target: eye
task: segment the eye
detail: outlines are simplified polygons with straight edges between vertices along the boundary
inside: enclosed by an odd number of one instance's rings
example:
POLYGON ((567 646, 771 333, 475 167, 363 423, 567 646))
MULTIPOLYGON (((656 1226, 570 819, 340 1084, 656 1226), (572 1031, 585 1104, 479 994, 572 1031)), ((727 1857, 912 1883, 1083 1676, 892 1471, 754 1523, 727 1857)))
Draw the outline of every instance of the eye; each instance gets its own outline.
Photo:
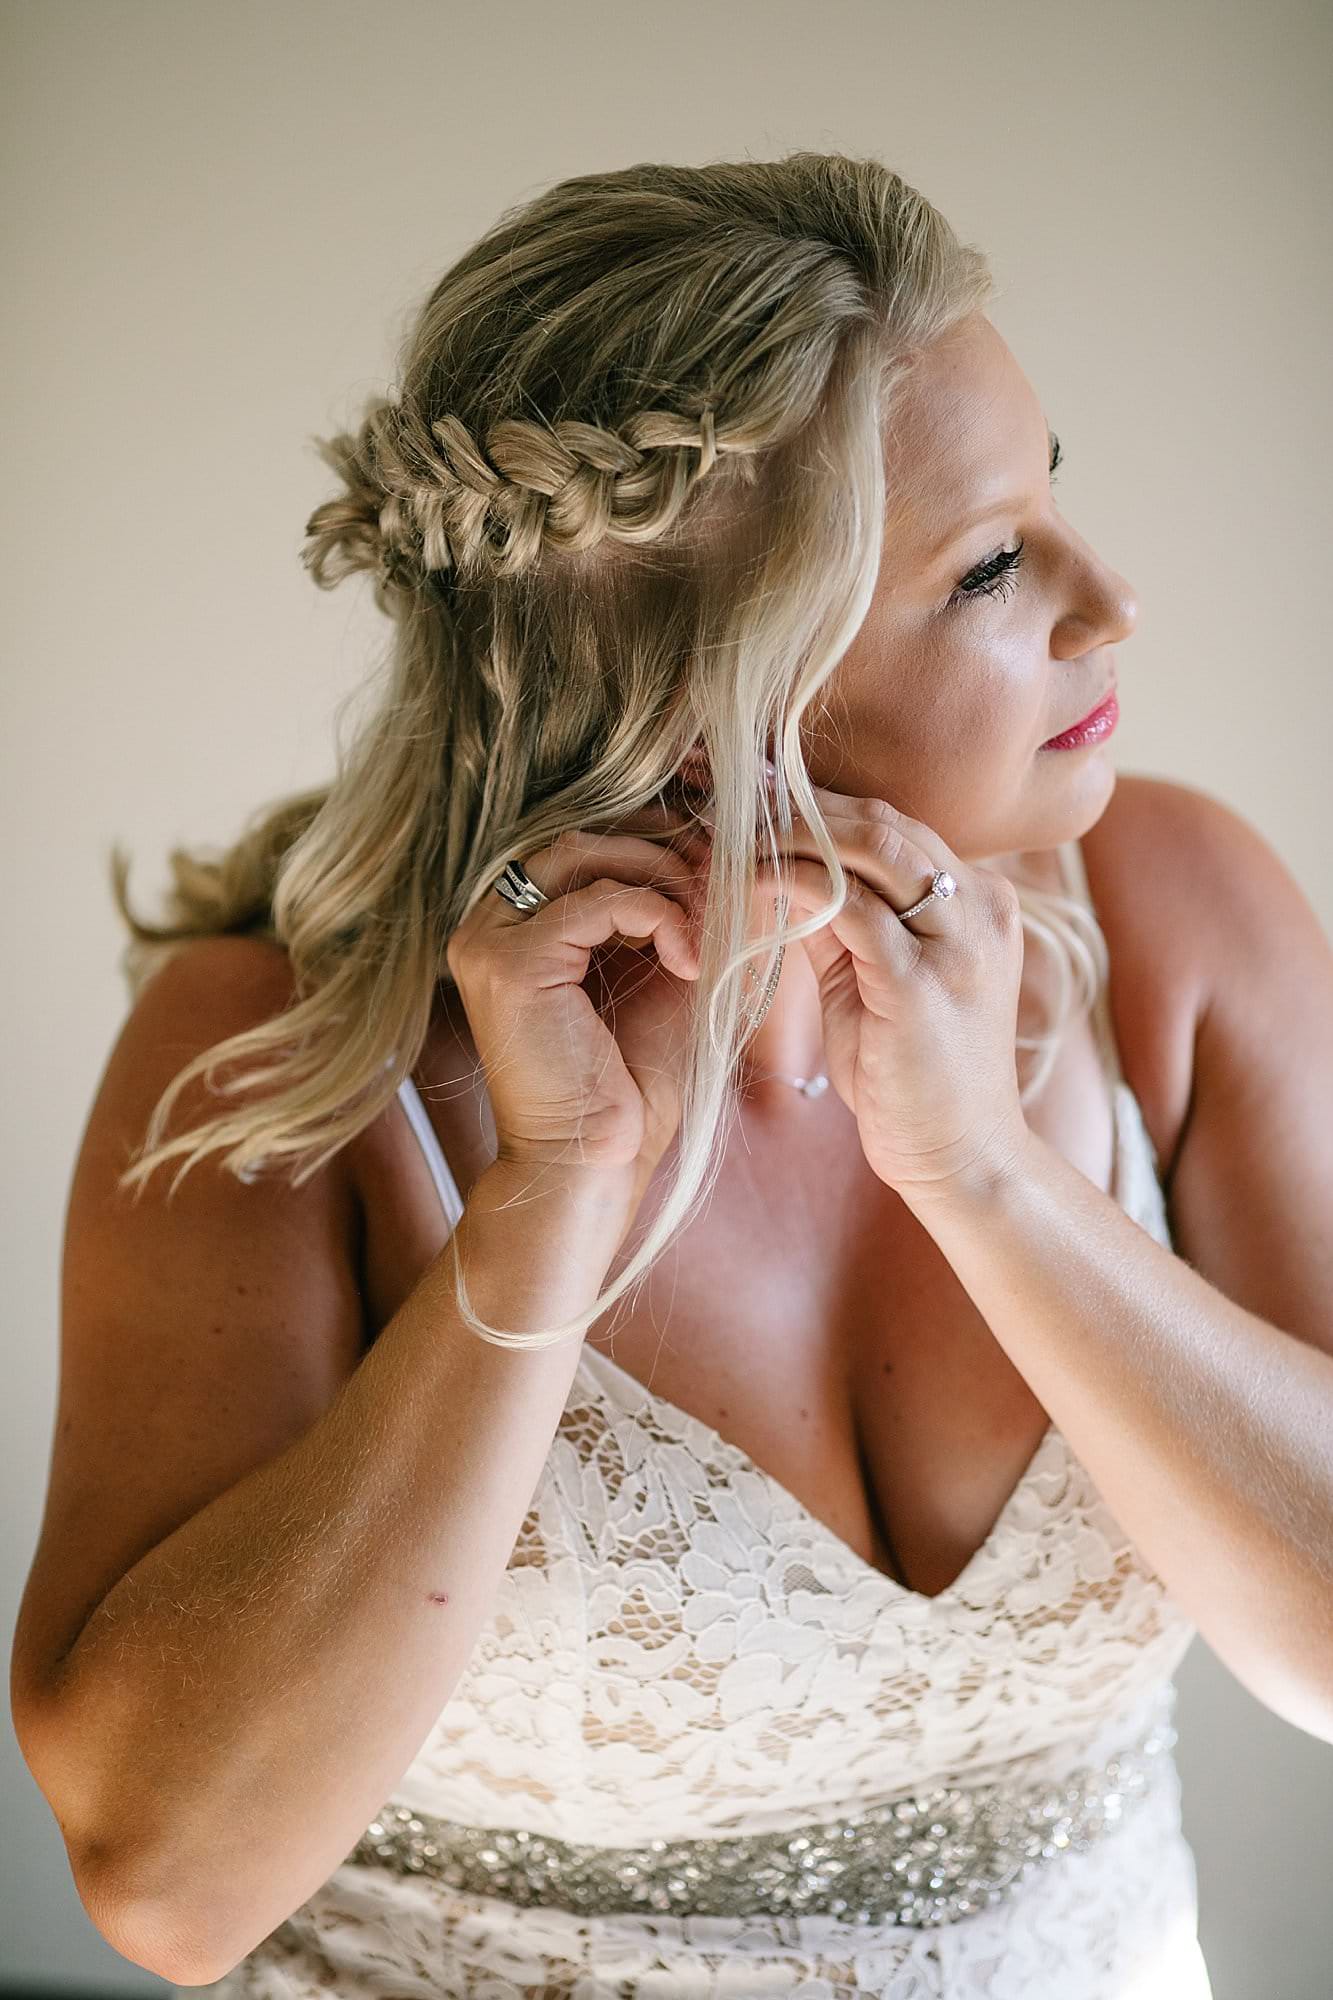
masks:
POLYGON ((951 606, 980 597, 1004 597, 1010 594, 1016 572, 1021 565, 1025 543, 1020 539, 1017 548, 1011 551, 1002 549, 974 568, 961 582, 947 601, 951 606))
MULTIPOLYGON (((1021 538, 1015 550, 1000 550, 978 565, 960 583, 946 602, 951 607, 981 597, 1003 598, 1009 596, 1016 585, 1016 573, 1021 565, 1025 543, 1021 538)), ((1064 462, 1060 439, 1052 431, 1050 435, 1051 451, 1049 467, 1050 483, 1054 485, 1057 468, 1064 462)))

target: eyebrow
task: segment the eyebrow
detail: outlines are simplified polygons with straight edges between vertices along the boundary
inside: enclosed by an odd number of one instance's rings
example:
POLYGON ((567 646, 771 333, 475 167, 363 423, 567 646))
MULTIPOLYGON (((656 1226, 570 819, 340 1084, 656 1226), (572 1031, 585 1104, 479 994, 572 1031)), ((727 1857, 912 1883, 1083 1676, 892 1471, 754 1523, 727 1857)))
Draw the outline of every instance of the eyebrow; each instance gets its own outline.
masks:
MULTIPOLYGON (((935 545, 928 560, 932 563, 964 535, 983 522, 997 515, 1014 511, 1023 504, 1021 497, 1010 497, 996 501, 970 518, 967 522, 952 526, 935 545)), ((1050 447, 1049 470, 1052 474, 1063 460, 1060 439, 1048 425, 1048 439, 1050 447)))

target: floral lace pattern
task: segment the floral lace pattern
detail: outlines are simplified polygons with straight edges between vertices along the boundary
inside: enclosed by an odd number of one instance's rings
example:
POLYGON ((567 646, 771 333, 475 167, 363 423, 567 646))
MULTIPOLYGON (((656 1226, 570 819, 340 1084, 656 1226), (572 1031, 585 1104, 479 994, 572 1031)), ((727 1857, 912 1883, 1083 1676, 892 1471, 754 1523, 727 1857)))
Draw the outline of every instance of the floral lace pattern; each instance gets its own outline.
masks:
MULTIPOLYGON (((1195 1634, 1052 1424, 982 1547, 949 1589, 930 1599, 879 1573, 738 1449, 586 1345, 540 1482, 469 1667, 392 1797, 442 1819, 611 1845, 791 1827, 936 1785, 1053 1778, 1113 1752, 1174 1703, 1171 1677, 1195 1634)), ((1180 1828, 1178 1774, 1168 1753, 1148 1799, 1089 1851, 1060 1856, 1007 1903, 935 1929, 853 1928, 828 1916, 730 1918, 527 1909, 390 1869, 349 1862, 212 1990, 228 2000, 402 2000, 406 1995, 496 2000, 854 2000, 1210 2000, 1197 1940, 1195 1863, 1180 1828)), ((1115 1198, 1160 1242, 1171 1241, 1151 1141, 1129 1085, 1116 1078, 1115 1198)))

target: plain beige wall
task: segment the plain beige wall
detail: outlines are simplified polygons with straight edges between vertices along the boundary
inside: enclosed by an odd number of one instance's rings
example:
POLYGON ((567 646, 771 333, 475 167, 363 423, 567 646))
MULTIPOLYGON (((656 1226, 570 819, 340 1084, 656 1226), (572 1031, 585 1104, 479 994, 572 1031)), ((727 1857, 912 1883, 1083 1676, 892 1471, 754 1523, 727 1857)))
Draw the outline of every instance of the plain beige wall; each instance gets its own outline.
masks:
MULTIPOLYGON (((1333 930, 1329 794, 1330 296, 1330 13, 1327 5, 1157 4, 790 4, 790 0, 626 5, 100 4, 37 0, 4 12, 8 310, 4 794, 11 964, 6 1030, 7 1404, 1 1623, 8 1634, 36 1534, 54 1409, 59 1251, 67 1181, 92 1091, 125 1008, 105 859, 113 837, 130 845, 140 907, 161 887, 168 844, 229 840, 253 806, 330 773, 334 707, 380 658, 385 631, 359 581, 321 597, 296 560, 305 516, 332 488, 306 437, 346 422, 361 395, 389 380, 399 330, 430 282, 507 205, 566 175, 641 160, 774 155, 798 146, 872 152, 902 172, 993 257, 1003 292, 994 313, 1065 444, 1062 507, 1138 591, 1139 631, 1121 650, 1117 767, 1183 779, 1231 803, 1265 833, 1333 930)), ((1241 1689, 1198 1639, 1181 1670, 1179 1761, 1217 2000, 1314 2000, 1329 1993, 1333 1750, 1279 1721, 1241 1689)), ((104 1945, 75 1898, 54 1820, 5 1733, 0 1990, 38 1981, 149 1993, 160 1984, 104 1945)))

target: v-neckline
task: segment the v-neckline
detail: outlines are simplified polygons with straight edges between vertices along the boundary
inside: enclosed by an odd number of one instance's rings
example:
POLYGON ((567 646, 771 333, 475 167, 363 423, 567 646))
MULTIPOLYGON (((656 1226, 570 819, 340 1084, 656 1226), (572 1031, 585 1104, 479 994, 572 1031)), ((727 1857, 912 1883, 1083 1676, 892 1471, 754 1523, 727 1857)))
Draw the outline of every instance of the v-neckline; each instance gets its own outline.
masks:
MULTIPOLYGON (((601 1368, 612 1381, 667 1415, 675 1425, 696 1427, 740 1470, 755 1478, 832 1551, 861 1584, 923 1608, 921 1615, 928 1615, 931 1607, 956 1598, 994 1549, 1054 1445, 1065 1454, 1065 1439, 1052 1419, 1047 1424, 1035 1448, 984 1539, 955 1578, 940 1591, 931 1595, 903 1584, 860 1554, 775 1476, 705 1420, 654 1391, 600 1349, 584 1342, 573 1380, 586 1373, 596 1385, 596 1369, 601 1368)), ((1122 1167, 1122 1095, 1131 1088, 1122 1077, 1109 1078, 1112 1110, 1112 1157, 1109 1196, 1123 1206, 1124 1177, 1122 1167)))
POLYGON ((749 1454, 699 1417, 653 1391, 599 1349, 585 1345, 576 1372, 592 1377, 595 1387, 597 1368, 679 1424, 701 1429, 714 1449, 720 1448, 738 1469, 757 1480, 826 1545, 859 1581, 893 1596, 931 1608, 958 1594, 995 1545, 1020 1500, 1024 1497, 1052 1441, 1064 1442, 1053 1420, 1048 1422, 1035 1449, 986 1536, 958 1575, 938 1593, 929 1594, 902 1583, 859 1553, 769 1471, 759 1465, 749 1454))

